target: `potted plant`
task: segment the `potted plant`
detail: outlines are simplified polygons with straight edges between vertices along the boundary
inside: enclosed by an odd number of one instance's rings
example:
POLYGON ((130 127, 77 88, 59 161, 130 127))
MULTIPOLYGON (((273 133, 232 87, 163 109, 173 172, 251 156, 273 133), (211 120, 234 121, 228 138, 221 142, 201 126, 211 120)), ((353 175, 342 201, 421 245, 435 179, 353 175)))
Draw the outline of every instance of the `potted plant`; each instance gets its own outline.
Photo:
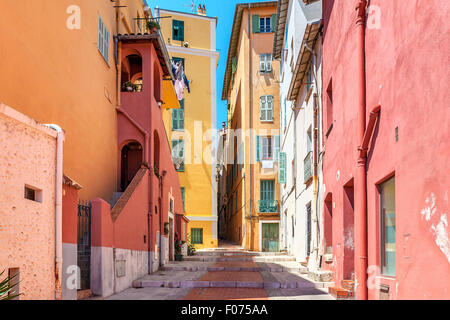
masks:
POLYGON ((147 20, 147 25, 148 31, 149 29, 152 33, 156 33, 160 28, 160 27, 159 23, 152 19, 148 19, 150 20, 147 20))
POLYGON ((175 261, 182 261, 183 257, 182 253, 182 249, 183 241, 182 241, 178 239, 175 242, 175 261))
POLYGON ((130 81, 126 81, 126 82, 122 84, 122 90, 125 90, 129 92, 133 92, 137 90, 138 86, 130 81))
POLYGON ((188 252, 188 256, 192 256, 195 255, 196 249, 195 250, 195 245, 191 243, 191 239, 190 234, 187 234, 187 238, 188 252))

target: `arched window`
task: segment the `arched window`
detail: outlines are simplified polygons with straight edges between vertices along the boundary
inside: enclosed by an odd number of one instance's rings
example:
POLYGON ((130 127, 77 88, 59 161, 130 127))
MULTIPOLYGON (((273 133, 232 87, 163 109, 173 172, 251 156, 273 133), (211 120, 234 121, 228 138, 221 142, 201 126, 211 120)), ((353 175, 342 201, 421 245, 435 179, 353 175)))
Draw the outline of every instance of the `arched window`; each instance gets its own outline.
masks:
POLYGON ((142 58, 138 52, 127 55, 122 61, 121 68, 121 90, 124 92, 141 92, 143 88, 142 69, 142 58))

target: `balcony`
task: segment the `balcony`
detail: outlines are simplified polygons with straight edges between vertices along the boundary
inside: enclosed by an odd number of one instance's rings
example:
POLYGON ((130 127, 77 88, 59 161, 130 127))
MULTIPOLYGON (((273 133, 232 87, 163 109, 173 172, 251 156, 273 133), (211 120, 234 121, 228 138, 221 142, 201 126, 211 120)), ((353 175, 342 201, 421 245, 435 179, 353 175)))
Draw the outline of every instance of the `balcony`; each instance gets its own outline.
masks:
POLYGON ((278 201, 276 200, 260 200, 259 203, 259 212, 262 213, 278 213, 278 201))
POLYGON ((311 150, 307 155, 304 160, 304 183, 306 184, 312 179, 313 175, 313 153, 311 150))

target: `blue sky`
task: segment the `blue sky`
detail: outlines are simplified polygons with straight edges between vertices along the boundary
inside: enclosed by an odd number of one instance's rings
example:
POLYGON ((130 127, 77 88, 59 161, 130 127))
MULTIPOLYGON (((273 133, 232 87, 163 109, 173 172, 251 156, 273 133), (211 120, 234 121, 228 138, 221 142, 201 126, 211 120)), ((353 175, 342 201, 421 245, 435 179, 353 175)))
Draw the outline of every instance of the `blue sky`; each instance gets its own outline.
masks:
MULTIPOLYGON (((263 2, 259 0, 252 0, 248 1, 244 0, 195 0, 196 8, 200 4, 204 4, 207 10, 207 16, 218 17, 216 43, 217 49, 220 53, 219 63, 217 73, 217 128, 222 128, 222 121, 226 121, 226 101, 221 100, 222 94, 223 82, 227 59, 229 41, 231 34, 231 28, 233 21, 236 3, 244 3, 263 2)), ((161 8, 191 13, 191 0, 146 0, 153 13, 156 6, 161 8)))

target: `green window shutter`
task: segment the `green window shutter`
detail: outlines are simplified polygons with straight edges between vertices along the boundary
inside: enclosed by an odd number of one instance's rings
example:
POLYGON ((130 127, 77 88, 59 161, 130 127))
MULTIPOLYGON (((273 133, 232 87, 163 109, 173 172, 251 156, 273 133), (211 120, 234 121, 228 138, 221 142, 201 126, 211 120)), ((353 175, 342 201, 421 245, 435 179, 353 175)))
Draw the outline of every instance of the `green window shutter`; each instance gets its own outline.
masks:
POLYGON ((201 228, 191 228, 191 240, 192 244, 203 244, 203 229, 201 228))
POLYGON ((256 136, 256 161, 259 162, 261 161, 261 155, 260 140, 260 136, 256 136))
POLYGON ((183 209, 185 210, 185 188, 183 187, 181 187, 181 193, 183 205, 183 209))
POLYGON ((272 121, 273 119, 273 96, 267 96, 266 101, 267 99, 267 119, 268 121, 272 121))
POLYGON ((272 17, 271 21, 272 27, 272 32, 276 32, 275 31, 277 24, 277 14, 273 14, 272 17))
POLYGON ((173 109, 172 112, 172 130, 177 130, 178 128, 178 111, 177 109, 173 109))
POLYGON ((237 57, 233 57, 232 60, 232 73, 235 73, 237 69, 237 57))
POLYGON ((173 32, 172 36, 173 40, 184 41, 184 21, 174 20, 173 21, 173 32))
POLYGON ((104 36, 103 27, 103 22, 99 14, 98 19, 98 49, 102 54, 103 56, 103 34, 104 36))
POLYGON ((260 29, 259 24, 259 15, 253 15, 252 18, 252 32, 255 33, 259 33, 260 29))
POLYGON ((276 137, 275 135, 274 152, 274 160, 279 162, 280 148, 280 137, 278 134, 276 137))
POLYGON ((282 152, 280 152, 279 155, 279 176, 278 175, 279 183, 282 184, 286 184, 286 153, 282 152))
POLYGON ((175 130, 183 130, 184 128, 184 108, 185 100, 183 99, 181 100, 180 101, 180 108, 178 109, 173 109, 172 112, 172 129, 175 130))

